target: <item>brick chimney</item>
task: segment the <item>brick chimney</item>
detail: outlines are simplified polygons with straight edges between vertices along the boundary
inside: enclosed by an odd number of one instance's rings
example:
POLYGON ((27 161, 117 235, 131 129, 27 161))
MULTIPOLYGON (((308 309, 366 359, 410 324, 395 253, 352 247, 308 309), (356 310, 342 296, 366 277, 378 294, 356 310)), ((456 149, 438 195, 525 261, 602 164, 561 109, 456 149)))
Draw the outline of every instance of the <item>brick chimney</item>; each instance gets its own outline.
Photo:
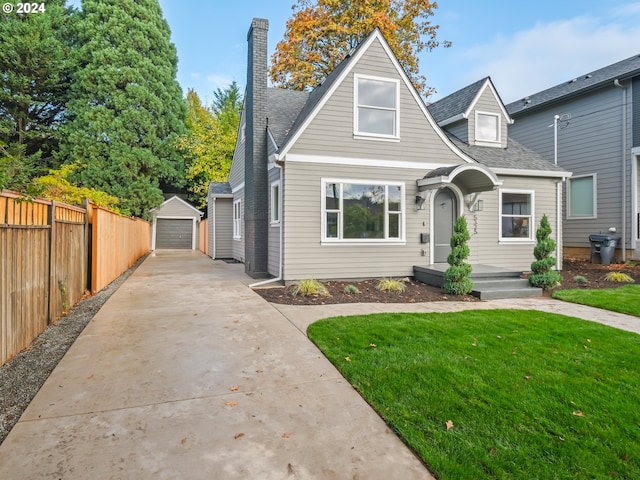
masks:
POLYGON ((267 147, 267 45, 268 20, 264 19, 254 18, 247 37, 248 47, 247 82, 245 104, 246 109, 245 172, 245 191, 244 212, 245 234, 245 272, 253 278, 268 278, 268 213, 269 209, 268 198, 269 193, 267 164, 268 160, 267 147))

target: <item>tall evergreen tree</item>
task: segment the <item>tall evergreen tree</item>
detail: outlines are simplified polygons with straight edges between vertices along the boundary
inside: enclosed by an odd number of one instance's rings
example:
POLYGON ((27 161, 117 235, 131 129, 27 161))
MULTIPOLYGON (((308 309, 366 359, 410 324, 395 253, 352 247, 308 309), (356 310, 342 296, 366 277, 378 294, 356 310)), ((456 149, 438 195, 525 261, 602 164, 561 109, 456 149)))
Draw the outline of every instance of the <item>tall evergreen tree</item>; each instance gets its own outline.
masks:
POLYGON ((157 0, 83 0, 77 36, 80 47, 76 51, 81 67, 74 76, 71 89, 73 98, 69 103, 72 121, 66 126, 61 152, 66 162, 78 165, 74 180, 82 186, 98 189, 118 197, 122 211, 144 217, 149 209, 162 202, 160 182, 181 182, 183 169, 181 157, 174 148, 174 137, 184 131, 185 106, 180 87, 176 80, 177 66, 177 55, 175 47, 170 41, 170 30, 157 0))
POLYGON ((74 38, 72 30, 73 11, 65 7, 65 0, 48 0, 45 11, 31 14, 0 13, 0 147, 0 186, 24 191, 33 177, 46 174, 49 169, 57 166, 54 155, 58 148, 59 130, 65 119, 65 105, 69 98, 70 76, 74 68, 74 58, 71 54, 74 38))

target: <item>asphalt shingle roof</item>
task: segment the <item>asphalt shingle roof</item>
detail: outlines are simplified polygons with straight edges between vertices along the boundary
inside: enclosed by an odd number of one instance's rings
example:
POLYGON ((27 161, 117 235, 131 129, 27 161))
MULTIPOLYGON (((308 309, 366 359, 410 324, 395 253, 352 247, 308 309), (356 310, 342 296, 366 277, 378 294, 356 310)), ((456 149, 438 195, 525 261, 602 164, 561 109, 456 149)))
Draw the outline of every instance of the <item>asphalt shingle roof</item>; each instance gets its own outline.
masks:
POLYGON ((466 112, 482 87, 490 77, 485 77, 468 86, 461 89, 431 104, 427 107, 436 122, 440 123, 455 116, 466 112))
POLYGON ((307 102, 311 93, 304 91, 287 90, 278 88, 269 88, 267 91, 267 104, 268 126, 270 131, 278 146, 281 146, 289 133, 294 122, 307 102))
POLYGON ((530 110, 548 103, 556 101, 564 97, 572 96, 579 93, 599 88, 607 84, 613 84, 614 79, 624 80, 640 74, 640 54, 634 56, 555 86, 540 92, 511 103, 505 107, 510 115, 516 115, 525 110, 530 110))
POLYGON ((214 195, 228 195, 232 194, 232 190, 230 184, 227 182, 210 182, 209 186, 208 191, 209 196, 214 195))

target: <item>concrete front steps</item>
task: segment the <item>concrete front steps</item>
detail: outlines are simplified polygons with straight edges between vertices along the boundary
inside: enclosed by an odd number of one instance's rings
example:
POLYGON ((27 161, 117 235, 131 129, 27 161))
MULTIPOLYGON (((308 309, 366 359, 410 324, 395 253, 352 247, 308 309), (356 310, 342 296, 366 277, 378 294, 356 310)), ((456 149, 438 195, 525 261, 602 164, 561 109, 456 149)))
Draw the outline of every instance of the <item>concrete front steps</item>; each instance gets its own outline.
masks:
MULTIPOLYGON (((482 300, 534 297, 542 296, 542 289, 529 286, 527 279, 520 278, 523 272, 485 265, 472 265, 471 279, 474 285, 471 295, 475 296, 482 300)), ((444 273, 450 265, 440 263, 426 266, 414 266, 414 278, 424 283, 435 286, 442 287, 444 283, 444 273)))

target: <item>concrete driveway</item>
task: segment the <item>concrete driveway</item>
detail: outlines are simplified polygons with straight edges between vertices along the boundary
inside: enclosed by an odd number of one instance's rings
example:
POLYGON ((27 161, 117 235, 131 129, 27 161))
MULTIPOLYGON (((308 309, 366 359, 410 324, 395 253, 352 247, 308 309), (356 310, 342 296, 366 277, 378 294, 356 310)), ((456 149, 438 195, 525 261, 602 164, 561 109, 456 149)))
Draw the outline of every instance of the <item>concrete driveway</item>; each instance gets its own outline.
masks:
POLYGON ((243 266, 214 261, 197 251, 159 251, 148 257, 101 309, 67 353, 0 448, 0 479, 433 479, 425 467, 351 387, 295 324, 246 286, 251 280, 243 274, 243 266))

